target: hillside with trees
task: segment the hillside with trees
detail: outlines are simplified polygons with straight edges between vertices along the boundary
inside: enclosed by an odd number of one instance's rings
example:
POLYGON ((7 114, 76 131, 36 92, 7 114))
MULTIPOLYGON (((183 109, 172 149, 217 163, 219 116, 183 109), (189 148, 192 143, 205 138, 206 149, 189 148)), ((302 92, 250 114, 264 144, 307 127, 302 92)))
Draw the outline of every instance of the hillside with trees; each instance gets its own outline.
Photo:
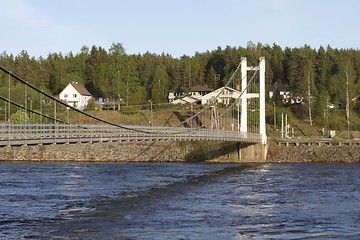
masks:
MULTIPOLYGON (((96 97, 103 97, 111 99, 122 98, 126 105, 137 105, 146 104, 150 98, 156 104, 167 102, 168 91, 181 87, 186 89, 196 85, 204 85, 213 89, 223 86, 232 75, 240 61, 241 57, 247 57, 249 64, 257 65, 259 57, 264 56, 266 60, 266 83, 268 89, 278 86, 288 86, 293 95, 305 97, 305 106, 291 108, 295 114, 303 115, 307 112, 308 96, 311 92, 312 115, 314 120, 323 125, 329 103, 345 108, 349 107, 349 100, 357 97, 360 93, 360 51, 353 49, 334 49, 329 46, 314 49, 306 45, 300 48, 282 48, 276 44, 270 45, 254 44, 250 43, 245 47, 227 47, 223 49, 219 47, 212 51, 197 53, 192 56, 183 55, 177 59, 165 53, 160 55, 147 52, 143 54, 127 54, 122 44, 115 43, 107 50, 101 47, 93 46, 89 48, 84 45, 78 54, 68 53, 50 53, 47 57, 33 58, 25 50, 16 56, 3 52, 0 56, 0 65, 11 71, 37 87, 42 89, 46 92, 56 95, 70 82, 80 82, 96 97)), ((0 94, 7 91, 6 76, 0 74, 0 94)), ((357 107, 352 105, 351 111, 358 112, 357 107)), ((281 104, 279 98, 268 102, 277 101, 277 104, 281 104)), ((338 123, 333 123, 333 128, 340 127, 338 123)), ((343 109, 340 115, 346 120, 343 109)))

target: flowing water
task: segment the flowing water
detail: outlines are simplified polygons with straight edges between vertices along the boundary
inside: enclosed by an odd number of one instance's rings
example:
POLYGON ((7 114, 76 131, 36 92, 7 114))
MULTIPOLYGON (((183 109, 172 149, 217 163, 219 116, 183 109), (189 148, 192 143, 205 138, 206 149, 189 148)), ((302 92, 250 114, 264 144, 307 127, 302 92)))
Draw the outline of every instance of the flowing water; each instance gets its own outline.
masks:
POLYGON ((0 162, 0 239, 360 239, 360 164, 268 164, 258 165, 214 164, 152 163, 58 163, 0 162))

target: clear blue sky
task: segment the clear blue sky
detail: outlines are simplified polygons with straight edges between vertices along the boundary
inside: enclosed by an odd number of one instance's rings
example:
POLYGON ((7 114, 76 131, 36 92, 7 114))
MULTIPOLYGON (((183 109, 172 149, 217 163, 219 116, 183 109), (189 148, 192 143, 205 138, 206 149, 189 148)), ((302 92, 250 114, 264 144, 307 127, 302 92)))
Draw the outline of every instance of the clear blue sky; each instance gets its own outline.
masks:
POLYGON ((314 48, 329 45, 334 48, 360 48, 360 0, 217 0, 70 0, 0 0, 0 52, 12 53, 16 55, 25 49, 32 57, 47 56, 49 52, 78 53, 82 46, 100 46, 108 50, 112 43, 118 42, 123 44, 128 54, 150 52, 159 54, 163 52, 170 54, 175 57, 213 50, 219 46, 223 48, 227 46, 245 46, 249 40, 255 43, 271 44, 275 43, 283 47, 300 47, 307 44, 314 48))

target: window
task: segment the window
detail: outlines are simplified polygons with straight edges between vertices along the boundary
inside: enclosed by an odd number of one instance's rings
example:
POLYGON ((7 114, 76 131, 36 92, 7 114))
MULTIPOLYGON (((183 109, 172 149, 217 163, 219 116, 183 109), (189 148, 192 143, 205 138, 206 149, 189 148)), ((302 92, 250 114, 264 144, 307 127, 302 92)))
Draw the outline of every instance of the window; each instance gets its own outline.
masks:
POLYGON ((64 98, 67 98, 68 96, 68 94, 64 94, 64 98))
POLYGON ((73 94, 73 97, 76 98, 77 96, 77 94, 73 94))

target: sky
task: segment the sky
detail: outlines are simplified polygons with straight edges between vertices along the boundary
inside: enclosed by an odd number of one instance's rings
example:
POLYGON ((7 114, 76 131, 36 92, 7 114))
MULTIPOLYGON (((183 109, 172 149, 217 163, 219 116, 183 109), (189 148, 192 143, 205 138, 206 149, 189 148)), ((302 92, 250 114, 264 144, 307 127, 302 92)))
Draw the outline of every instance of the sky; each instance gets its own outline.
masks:
POLYGON ((113 43, 121 43, 128 54, 142 54, 146 52, 159 54, 166 53, 178 58, 184 55, 192 56, 197 52, 205 52, 228 46, 235 47, 246 47, 248 42, 274 45, 274 43, 283 47, 301 47, 305 44, 317 49, 321 46, 336 48, 360 48, 360 1, 356 0, 203 0, 65 0, 58 1, 46 0, 0 0, 0 53, 18 55, 22 50, 26 50, 29 55, 37 58, 41 56, 46 58, 49 53, 78 54, 84 45, 90 48, 94 45, 108 50, 113 43))

